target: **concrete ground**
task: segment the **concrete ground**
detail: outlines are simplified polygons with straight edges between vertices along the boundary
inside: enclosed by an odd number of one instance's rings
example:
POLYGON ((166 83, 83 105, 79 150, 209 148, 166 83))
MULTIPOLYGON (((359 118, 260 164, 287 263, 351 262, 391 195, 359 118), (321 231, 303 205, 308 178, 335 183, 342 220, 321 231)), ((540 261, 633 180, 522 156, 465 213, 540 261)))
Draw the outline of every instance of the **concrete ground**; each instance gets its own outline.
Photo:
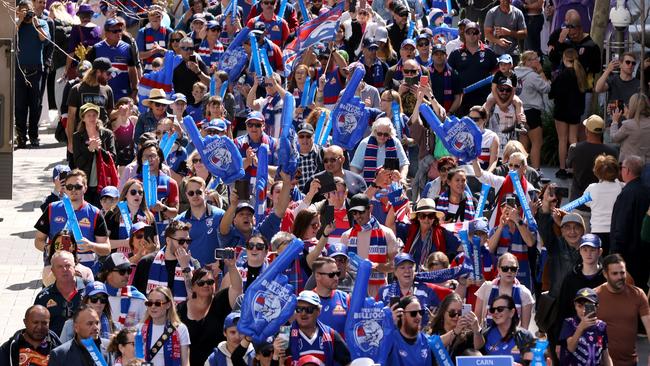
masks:
MULTIPOLYGON (((53 129, 41 128, 41 148, 35 149, 17 150, 14 155, 14 188, 12 200, 0 200, 0 262, 0 344, 19 329, 23 328, 22 320, 26 309, 30 306, 41 287, 40 283, 42 264, 42 254, 33 247, 35 232, 33 226, 41 214, 39 207, 43 198, 48 195, 52 188, 51 177, 52 168, 63 161, 65 157, 65 147, 54 140, 53 129)), ((641 360, 640 365, 646 365, 650 348, 647 339, 643 337, 636 340, 641 360)), ((559 181, 554 176, 556 168, 543 168, 543 174, 563 186, 568 186, 569 180, 559 181)))

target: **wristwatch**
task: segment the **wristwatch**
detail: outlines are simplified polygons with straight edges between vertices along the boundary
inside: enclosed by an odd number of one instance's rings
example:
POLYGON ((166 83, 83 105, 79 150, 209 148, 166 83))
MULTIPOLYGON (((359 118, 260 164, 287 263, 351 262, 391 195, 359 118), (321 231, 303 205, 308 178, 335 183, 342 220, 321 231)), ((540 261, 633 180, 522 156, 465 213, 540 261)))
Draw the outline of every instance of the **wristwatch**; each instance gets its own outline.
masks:
POLYGON ((182 271, 183 274, 187 274, 191 272, 192 271, 190 267, 185 267, 187 268, 183 268, 182 271))

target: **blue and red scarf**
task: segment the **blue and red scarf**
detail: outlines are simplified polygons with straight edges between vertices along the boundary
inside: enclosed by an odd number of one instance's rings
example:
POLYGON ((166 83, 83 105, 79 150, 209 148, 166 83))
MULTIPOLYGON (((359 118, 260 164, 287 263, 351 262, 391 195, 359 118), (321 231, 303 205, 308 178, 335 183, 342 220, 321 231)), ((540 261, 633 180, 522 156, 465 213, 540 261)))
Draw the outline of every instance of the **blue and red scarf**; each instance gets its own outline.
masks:
MULTIPOLYGON (((364 156, 364 160, 363 177, 366 183, 370 183, 374 182, 375 178, 375 173, 377 169, 377 153, 379 148, 376 137, 371 135, 368 140, 364 156)), ((385 158, 397 158, 397 151, 396 144, 394 138, 390 138, 386 143, 385 148, 386 149, 385 158)))
MULTIPOLYGON (((165 366, 181 366, 181 347, 179 333, 174 325, 174 329, 170 337, 166 339, 160 339, 163 343, 163 349, 161 350, 164 354, 165 366)), ((150 354, 152 345, 159 340, 151 340, 153 322, 148 318, 144 323, 141 329, 143 339, 146 343, 145 352, 145 359, 150 362, 155 355, 150 354)), ((163 335, 167 334, 166 330, 173 325, 168 321, 165 325, 165 330, 163 331, 163 335)))
POLYGON ((145 296, 133 286, 126 286, 122 288, 118 289, 113 287, 106 283, 105 285, 109 296, 120 297, 120 313, 118 321, 122 326, 129 326, 126 322, 131 303, 132 298, 143 300, 147 300, 145 296))
MULTIPOLYGON (((387 243, 384 231, 375 217, 371 216, 369 222, 362 226, 357 223, 352 227, 349 238, 348 251, 357 254, 358 246, 358 234, 363 231, 363 232, 370 231, 370 238, 368 254, 368 258, 371 262, 380 263, 386 263, 387 259, 387 243)), ((383 285, 386 280, 386 274, 384 273, 373 271, 370 278, 369 283, 372 285, 383 285)))
MULTIPOLYGON (((155 256, 150 268, 147 286, 147 293, 157 287, 163 286, 168 287, 168 274, 165 261, 165 248, 162 248, 155 256)), ((173 285, 171 289, 173 294, 175 303, 177 304, 186 300, 187 296, 187 291, 185 285, 184 277, 180 266, 177 262, 176 266, 173 285)), ((193 264, 189 264, 190 269, 194 270, 193 264)))

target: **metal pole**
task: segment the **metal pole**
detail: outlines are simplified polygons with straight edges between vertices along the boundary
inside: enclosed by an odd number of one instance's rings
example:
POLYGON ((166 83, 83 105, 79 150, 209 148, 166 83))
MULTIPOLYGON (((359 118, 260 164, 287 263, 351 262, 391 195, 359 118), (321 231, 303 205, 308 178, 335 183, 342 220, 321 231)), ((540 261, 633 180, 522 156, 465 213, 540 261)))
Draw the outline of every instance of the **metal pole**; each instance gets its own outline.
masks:
POLYGON ((646 22, 647 18, 645 0, 640 0, 641 12, 640 20, 641 26, 641 54, 640 61, 641 59, 640 66, 640 89, 641 93, 646 93, 646 85, 644 68, 645 50, 645 44, 646 22))

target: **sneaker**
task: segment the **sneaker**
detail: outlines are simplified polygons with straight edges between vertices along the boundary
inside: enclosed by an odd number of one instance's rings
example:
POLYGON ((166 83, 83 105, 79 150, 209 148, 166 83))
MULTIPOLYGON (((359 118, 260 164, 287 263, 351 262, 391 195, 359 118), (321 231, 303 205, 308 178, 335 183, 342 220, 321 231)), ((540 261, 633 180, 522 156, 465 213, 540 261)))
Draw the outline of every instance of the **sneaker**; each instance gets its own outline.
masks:
POLYGON ((27 145, 25 139, 20 138, 16 138, 15 143, 15 148, 18 149, 23 149, 27 148, 27 145))
POLYGON ((555 173, 555 177, 559 179, 568 179, 569 177, 569 173, 564 169, 560 169, 555 173))
POLYGON ((32 148, 38 148, 40 145, 40 140, 37 138, 34 138, 30 139, 30 144, 32 148))

